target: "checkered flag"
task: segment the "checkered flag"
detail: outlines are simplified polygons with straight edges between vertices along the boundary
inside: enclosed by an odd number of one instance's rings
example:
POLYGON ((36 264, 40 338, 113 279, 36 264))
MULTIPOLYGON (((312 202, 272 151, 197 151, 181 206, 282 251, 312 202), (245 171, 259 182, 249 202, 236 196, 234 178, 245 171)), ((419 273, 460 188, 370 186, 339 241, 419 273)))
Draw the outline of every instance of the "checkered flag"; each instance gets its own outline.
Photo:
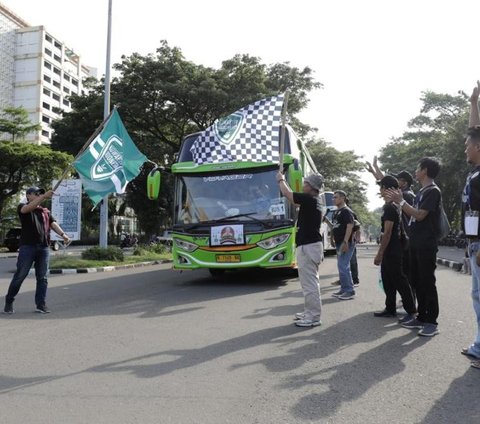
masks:
POLYGON ((194 142, 191 149, 193 159, 196 164, 229 162, 236 161, 267 162, 279 162, 279 133, 284 94, 260 100, 216 121, 213 125, 202 132, 194 142))

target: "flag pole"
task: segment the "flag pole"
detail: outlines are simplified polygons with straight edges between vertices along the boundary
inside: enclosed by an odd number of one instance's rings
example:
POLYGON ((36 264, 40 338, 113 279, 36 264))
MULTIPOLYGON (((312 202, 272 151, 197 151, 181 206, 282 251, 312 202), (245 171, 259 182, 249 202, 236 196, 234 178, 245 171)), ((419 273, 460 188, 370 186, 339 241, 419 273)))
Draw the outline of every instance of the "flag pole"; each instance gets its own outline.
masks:
POLYGON ((72 167, 75 161, 86 149, 102 130, 111 116, 113 112, 114 111, 112 111, 89 138, 87 141, 76 155, 73 160, 67 167, 64 171, 62 175, 55 186, 54 185, 53 191, 55 191, 66 177, 68 173, 72 167))
MULTIPOLYGON (((111 47, 112 11, 112 0, 109 0, 108 5, 108 18, 107 39, 106 60, 105 81, 104 104, 104 119, 110 115, 110 69, 111 47)), ((100 210, 100 221, 99 246, 105 248, 108 244, 108 195, 103 198, 100 210)))
POLYGON ((286 114, 288 105, 288 101, 289 93, 287 90, 285 93, 282 112, 281 121, 280 143, 279 150, 279 171, 283 173, 284 153, 285 136, 286 114))

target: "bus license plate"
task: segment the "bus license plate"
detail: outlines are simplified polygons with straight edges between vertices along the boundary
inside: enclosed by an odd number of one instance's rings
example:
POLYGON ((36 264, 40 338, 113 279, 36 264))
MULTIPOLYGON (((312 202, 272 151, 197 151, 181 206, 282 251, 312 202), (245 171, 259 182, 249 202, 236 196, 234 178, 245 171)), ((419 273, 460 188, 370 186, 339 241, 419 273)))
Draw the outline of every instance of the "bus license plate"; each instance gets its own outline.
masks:
POLYGON ((240 255, 236 255, 230 254, 232 255, 216 255, 216 262, 227 263, 237 263, 241 262, 241 260, 240 255))

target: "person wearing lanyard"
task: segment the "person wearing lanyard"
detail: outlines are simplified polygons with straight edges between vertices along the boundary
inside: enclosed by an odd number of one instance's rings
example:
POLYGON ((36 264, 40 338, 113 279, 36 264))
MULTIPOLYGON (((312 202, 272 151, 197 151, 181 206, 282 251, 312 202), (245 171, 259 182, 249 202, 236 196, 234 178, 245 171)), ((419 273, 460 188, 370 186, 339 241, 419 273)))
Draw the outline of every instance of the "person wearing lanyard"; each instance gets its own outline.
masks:
POLYGON ((436 263, 436 256, 438 249, 439 220, 441 211, 441 192, 434 181, 440 170, 440 162, 434 158, 427 157, 420 160, 415 173, 415 177, 422 187, 416 197, 414 206, 410 206, 404 199, 401 190, 387 189, 385 200, 397 203, 400 207, 410 218, 410 235, 411 283, 417 295, 418 309, 418 316, 407 322, 401 323, 402 327, 410 329, 420 329, 418 336, 432 337, 439 333, 437 321, 439 313, 439 306, 435 275, 436 263))
POLYGON ((465 149, 466 159, 468 163, 474 166, 474 168, 467 177, 465 187, 462 194, 462 221, 463 229, 468 239, 468 251, 470 258, 472 277, 472 288, 471 292, 474 310, 477 320, 477 333, 474 342, 468 347, 462 349, 461 353, 473 359, 471 366, 480 370, 480 255, 480 233, 479 222, 480 200, 480 119, 478 105, 478 101, 480 86, 480 81, 477 84, 470 99, 471 105, 469 126, 465 143, 465 149))

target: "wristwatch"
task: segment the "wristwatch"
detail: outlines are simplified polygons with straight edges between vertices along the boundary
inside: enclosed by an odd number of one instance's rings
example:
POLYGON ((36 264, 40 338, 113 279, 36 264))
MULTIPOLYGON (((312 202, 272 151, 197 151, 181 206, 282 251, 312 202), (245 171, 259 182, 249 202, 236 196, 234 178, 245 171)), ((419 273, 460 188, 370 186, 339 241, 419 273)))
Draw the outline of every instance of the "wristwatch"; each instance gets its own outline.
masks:
POLYGON ((403 205, 407 202, 405 201, 407 200, 403 199, 399 202, 399 206, 402 207, 403 207, 403 205))

